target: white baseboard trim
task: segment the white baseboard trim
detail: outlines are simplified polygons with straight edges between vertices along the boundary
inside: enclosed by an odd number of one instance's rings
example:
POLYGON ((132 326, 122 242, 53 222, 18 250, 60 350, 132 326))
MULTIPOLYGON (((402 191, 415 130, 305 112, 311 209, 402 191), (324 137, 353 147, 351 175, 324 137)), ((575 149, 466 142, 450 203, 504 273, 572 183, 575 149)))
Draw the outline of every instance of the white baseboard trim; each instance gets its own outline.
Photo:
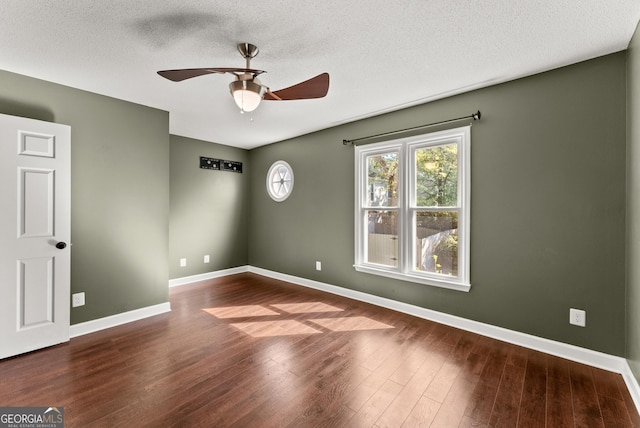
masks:
POLYGON ((625 369, 621 374, 636 406, 636 407, 640 413, 640 385, 630 367, 627 362, 625 369))
POLYGON ((113 327, 171 311, 170 302, 163 303, 134 310, 110 316, 76 324, 70 326, 70 338, 73 338, 113 327))
POLYGON ((234 268, 200 274, 179 278, 169 280, 169 287, 173 287, 191 284, 192 283, 216 278, 235 274, 240 273, 249 272, 249 266, 242 266, 234 268))
POLYGON ((638 409, 640 412, 640 387, 628 364, 626 359, 596 351, 511 330, 412 305, 358 291, 353 290, 299 277, 250 266, 249 272, 338 295, 404 313, 510 343, 588 365, 621 374, 638 409))

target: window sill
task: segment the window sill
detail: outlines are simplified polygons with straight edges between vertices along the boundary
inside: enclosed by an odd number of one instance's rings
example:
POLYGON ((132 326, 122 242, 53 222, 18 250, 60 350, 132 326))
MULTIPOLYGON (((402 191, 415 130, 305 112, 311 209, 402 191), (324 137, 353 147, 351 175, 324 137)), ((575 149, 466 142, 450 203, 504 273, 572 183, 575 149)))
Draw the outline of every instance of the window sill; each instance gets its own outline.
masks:
POLYGON ((417 283, 444 288, 465 292, 469 292, 471 287, 471 283, 466 283, 455 281, 449 281, 409 274, 377 268, 370 266, 358 265, 354 265, 355 271, 386 277, 409 282, 417 283))

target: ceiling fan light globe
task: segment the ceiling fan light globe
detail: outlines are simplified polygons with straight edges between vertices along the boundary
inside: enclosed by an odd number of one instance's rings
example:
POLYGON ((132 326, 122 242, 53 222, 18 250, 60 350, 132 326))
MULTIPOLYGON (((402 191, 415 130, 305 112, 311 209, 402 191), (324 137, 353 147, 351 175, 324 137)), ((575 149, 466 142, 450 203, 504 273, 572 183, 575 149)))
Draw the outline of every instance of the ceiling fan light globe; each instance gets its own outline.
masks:
POLYGON ((260 104, 261 98, 259 95, 251 91, 245 90, 238 90, 233 93, 234 99, 237 105, 242 111, 246 112, 250 112, 255 110, 258 106, 260 104))
POLYGON ((250 80, 237 80, 229 84, 231 94, 238 107, 244 112, 250 112, 255 110, 259 105, 267 89, 263 86, 250 80))

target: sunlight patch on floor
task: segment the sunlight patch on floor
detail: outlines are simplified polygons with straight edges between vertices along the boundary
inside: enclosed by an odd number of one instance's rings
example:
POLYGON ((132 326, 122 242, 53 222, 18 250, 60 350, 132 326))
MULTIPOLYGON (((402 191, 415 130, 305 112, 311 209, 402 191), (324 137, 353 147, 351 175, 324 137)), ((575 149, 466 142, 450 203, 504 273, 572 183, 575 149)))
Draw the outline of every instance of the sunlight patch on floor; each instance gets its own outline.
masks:
POLYGON ((259 305, 248 305, 244 306, 219 307, 209 308, 203 308, 204 311, 218 318, 224 319, 225 318, 236 318, 280 315, 279 313, 259 305))
POLYGON ((345 317, 335 318, 311 319, 308 321, 330 330, 342 332, 347 331, 367 330, 378 329, 389 329, 394 327, 371 319, 367 317, 360 316, 356 317, 345 317))
POLYGON ((294 314, 307 313, 312 313, 335 312, 344 311, 344 309, 339 308, 320 302, 307 302, 303 303, 273 304, 269 305, 285 312, 294 314))
POLYGON ((251 336, 256 337, 284 336, 306 334, 318 334, 323 332, 294 320, 281 320, 279 321, 267 321, 257 322, 235 323, 229 324, 233 327, 251 336))
POLYGON ((323 318, 312 318, 314 314, 336 312, 343 312, 343 309, 320 302, 303 302, 299 303, 291 303, 233 306, 205 308, 202 310, 219 319, 263 317, 274 317, 266 320, 229 323, 229 325, 253 337, 289 336, 293 335, 314 334, 333 332, 343 332, 369 330, 389 329, 394 327, 363 316, 323 318), (282 318, 295 317, 296 320, 282 318))

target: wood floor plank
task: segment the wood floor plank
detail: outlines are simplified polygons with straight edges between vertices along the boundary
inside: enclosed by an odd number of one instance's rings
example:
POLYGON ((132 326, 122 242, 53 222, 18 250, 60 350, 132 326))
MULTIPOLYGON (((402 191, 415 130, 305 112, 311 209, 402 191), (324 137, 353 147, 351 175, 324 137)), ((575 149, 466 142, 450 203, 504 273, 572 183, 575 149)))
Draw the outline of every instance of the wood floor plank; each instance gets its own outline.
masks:
MULTIPOLYGON (((421 368, 428 370, 432 367, 433 375, 427 375, 425 371, 412 378, 420 382, 412 384, 407 383, 397 395, 384 412, 376 422, 376 426, 381 428, 386 427, 397 427, 407 419, 414 409, 422 399, 422 391, 426 391, 426 387, 431 383, 427 380, 434 378, 444 363, 445 359, 441 357, 442 364, 438 364, 434 359, 434 365, 424 364, 414 372, 415 376, 421 368)), ((468 351, 464 352, 470 342, 466 341, 459 342, 459 346, 457 349, 461 351, 460 355, 454 353, 459 359, 471 352, 472 347, 468 346, 468 351)), ((467 390, 469 386, 462 386, 462 390, 467 390)), ((466 371, 464 367, 461 371, 466 371)))
POLYGON ((380 428, 388 428, 400 426, 408 417, 418 403, 423 397, 420 393, 416 392, 405 386, 399 392, 393 400, 381 415, 376 422, 376 426, 380 428))
POLYGON ((346 404, 348 407, 356 412, 360 410, 364 405, 378 390, 387 380, 386 376, 371 372, 371 374, 360 384, 355 387, 348 395, 346 404))
POLYGON ((640 427, 640 415, 637 409, 629 391, 622 376, 618 375, 616 379, 618 386, 618 388, 622 396, 630 419, 634 427, 640 427))
MULTIPOLYGON (((411 413, 415 414, 412 418, 415 422, 416 415, 422 415, 425 409, 419 408, 416 411, 416 406, 424 405, 429 403, 434 400, 425 401, 423 394, 438 373, 448 357, 440 353, 432 353, 426 358, 404 386, 397 396, 377 422, 380 427, 391 427, 396 426, 407 418, 411 413)), ((434 334, 429 342, 433 344, 438 342, 445 335, 434 334)))
POLYGON ((472 398, 472 392, 479 381, 480 374, 486 362, 487 355, 471 351, 462 365, 460 372, 451 388, 430 427, 436 428, 439 427, 446 428, 459 425, 464 417, 464 412, 469 402, 472 398))
POLYGON ((488 424, 490 419, 502 375, 508 356, 508 349, 500 347, 494 347, 489 349, 487 356, 487 360, 480 375, 479 381, 473 391, 464 414, 479 424, 488 424))
POLYGON ((391 375, 390 379, 399 384, 406 385, 424 363, 430 354, 428 350, 429 345, 433 339, 429 340, 423 340, 414 344, 414 348, 408 353, 407 357, 397 370, 391 375))
POLYGON ((463 417, 458 427, 459 428, 486 428, 489 426, 486 424, 479 423, 467 416, 463 416, 463 417))
POLYGON ((244 273, 170 289, 171 312, 76 338, 64 344, 0 361, 0 406, 64 406, 66 427, 186 426, 203 427, 379 427, 453 426, 640 427, 640 417, 622 376, 393 311, 254 274, 244 273), (240 328, 251 323, 253 331, 240 328))
POLYGON ((610 372, 594 367, 590 367, 591 373, 596 391, 599 397, 605 396, 620 400, 624 400, 618 386, 616 379, 616 375, 610 372))
POLYGON ((522 363, 521 348, 517 347, 512 347, 509 353, 509 356, 505 365, 498 388, 495 401, 490 418, 490 425, 496 427, 513 427, 517 426, 518 415, 520 406, 525 375, 525 368, 522 363))
POLYGON ((402 386, 388 379, 353 416, 348 423, 352 426, 359 426, 366 427, 373 426, 387 408, 394 398, 399 394, 402 389, 402 386))
MULTIPOLYGON (((345 338, 343 345, 327 356, 316 371, 308 370, 304 373, 304 377, 299 378, 296 390, 298 397, 294 400, 298 410, 293 413, 293 421, 288 424, 294 426, 344 426, 346 422, 355 412, 345 405, 345 397, 366 379, 373 372, 360 366, 356 357, 352 341, 345 338)), ((281 421, 281 426, 286 426, 286 421, 281 421)))
POLYGON ((572 400, 574 411, 574 418, 576 426, 603 427, 604 423, 595 386, 590 368, 581 364, 576 364, 570 366, 570 376, 572 396, 572 400))
POLYGON ((451 388, 461 369, 458 365, 450 361, 446 361, 442 366, 433 380, 429 385, 423 394, 425 396, 437 402, 442 403, 451 388))
POLYGON ((527 351, 527 357, 521 404, 519 409, 518 420, 518 427, 528 427, 533 428, 546 426, 547 380, 547 361, 545 355, 535 351, 527 351))
POLYGON ((631 422, 626 406, 623 400, 606 396, 599 397, 599 402, 603 420, 604 426, 630 426, 631 422))
POLYGON ((442 404, 422 395, 420 399, 404 422, 401 426, 403 428, 430 427, 441 405, 442 404))
POLYGON ((558 427, 562 428, 574 426, 574 420, 571 382, 568 361, 550 355, 547 359, 547 365, 546 410, 546 425, 549 427, 558 427))

